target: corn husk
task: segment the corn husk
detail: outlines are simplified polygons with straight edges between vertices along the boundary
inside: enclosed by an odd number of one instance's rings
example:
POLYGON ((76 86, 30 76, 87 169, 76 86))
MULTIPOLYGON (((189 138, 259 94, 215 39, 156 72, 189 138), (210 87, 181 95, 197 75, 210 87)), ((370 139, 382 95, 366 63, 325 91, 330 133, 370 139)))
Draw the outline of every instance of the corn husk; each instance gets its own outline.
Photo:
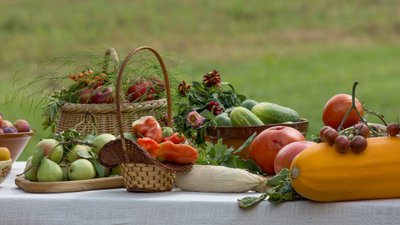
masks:
POLYGON ((264 192, 268 189, 266 184, 267 178, 262 176, 251 173, 243 169, 230 168, 224 166, 202 165, 194 165, 187 173, 181 174, 177 174, 174 185, 184 191, 207 192, 236 193, 251 191, 264 192))

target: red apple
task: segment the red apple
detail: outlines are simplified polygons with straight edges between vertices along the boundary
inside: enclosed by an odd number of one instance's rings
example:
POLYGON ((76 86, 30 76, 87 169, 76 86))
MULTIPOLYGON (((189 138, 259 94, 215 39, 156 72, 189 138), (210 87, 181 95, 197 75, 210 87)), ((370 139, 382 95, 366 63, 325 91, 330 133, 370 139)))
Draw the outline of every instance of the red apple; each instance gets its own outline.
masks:
POLYGON ((140 81, 136 83, 128 88, 126 95, 127 95, 130 102, 136 101, 139 100, 145 100, 143 101, 150 100, 154 100, 154 96, 156 92, 156 91, 153 84, 151 82, 145 81, 140 81))
POLYGON ((29 122, 23 119, 19 119, 14 122, 14 126, 17 130, 19 132, 29 132, 30 130, 30 126, 29 122))
POLYGON ((114 98, 113 99, 112 91, 113 91, 111 87, 103 86, 99 86, 94 90, 93 95, 91 99, 91 102, 95 104, 99 104, 112 103, 114 98))
POLYGON ((292 127, 284 126, 274 126, 265 130, 258 134, 249 147, 249 157, 255 161, 258 166, 260 166, 263 171, 268 174, 274 174, 274 161, 277 154, 283 147, 292 142, 299 141, 304 141, 305 139, 301 132, 292 127))
POLYGON ((94 93, 93 94, 94 90, 94 89, 90 87, 86 87, 88 88, 82 89, 79 93, 79 103, 84 104, 89 104, 91 103, 91 99, 94 93))
POLYGON ((285 168, 289 169, 291 164, 293 160, 297 155, 308 147, 317 143, 310 141, 297 141, 288 144, 281 149, 277 154, 274 161, 274 169, 275 173, 279 173, 283 168, 285 168))

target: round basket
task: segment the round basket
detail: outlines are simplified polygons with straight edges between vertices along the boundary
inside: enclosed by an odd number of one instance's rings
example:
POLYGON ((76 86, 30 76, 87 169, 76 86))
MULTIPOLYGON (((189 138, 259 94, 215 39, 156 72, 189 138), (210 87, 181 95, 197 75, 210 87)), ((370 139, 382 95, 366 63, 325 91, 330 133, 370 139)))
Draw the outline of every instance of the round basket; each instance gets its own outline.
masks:
MULTIPOLYGON (((85 135, 95 133, 109 133, 115 135, 119 134, 117 118, 117 110, 115 104, 87 104, 65 103, 61 108, 59 117, 57 119, 55 129, 56 133, 72 128, 74 128, 82 134, 85 135), (91 127, 87 125, 91 123, 91 127)), ((143 116, 154 116, 160 123, 166 113, 167 103, 167 99, 160 99, 154 100, 133 103, 125 102, 120 104, 121 108, 122 129, 126 132, 130 131, 133 122, 143 116)), ((103 72, 107 73, 110 62, 114 64, 113 72, 116 72, 119 59, 114 48, 108 48, 105 54, 105 62, 103 68, 103 72)))
POLYGON ((101 164, 107 167, 113 167, 117 165, 120 165, 125 186, 127 191, 136 192, 162 192, 172 190, 176 173, 185 171, 193 165, 181 165, 162 163, 152 158, 148 152, 144 150, 134 142, 124 137, 122 110, 120 99, 121 84, 122 76, 126 66, 133 55, 142 50, 148 50, 156 56, 161 66, 164 77, 165 87, 166 85, 167 107, 167 120, 168 126, 172 126, 172 101, 168 74, 164 63, 158 52, 152 48, 147 46, 143 46, 131 51, 121 65, 121 67, 118 73, 116 88, 116 107, 117 127, 121 138, 106 144, 99 152, 99 160, 101 164))

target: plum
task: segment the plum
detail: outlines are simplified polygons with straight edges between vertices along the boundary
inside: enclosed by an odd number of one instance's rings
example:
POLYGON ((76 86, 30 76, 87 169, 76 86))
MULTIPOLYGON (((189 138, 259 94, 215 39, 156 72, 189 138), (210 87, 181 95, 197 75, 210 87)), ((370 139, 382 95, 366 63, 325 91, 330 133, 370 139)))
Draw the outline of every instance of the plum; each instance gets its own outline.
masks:
POLYGON ((23 119, 19 119, 14 122, 14 126, 18 132, 29 132, 30 130, 30 126, 29 122, 23 119))

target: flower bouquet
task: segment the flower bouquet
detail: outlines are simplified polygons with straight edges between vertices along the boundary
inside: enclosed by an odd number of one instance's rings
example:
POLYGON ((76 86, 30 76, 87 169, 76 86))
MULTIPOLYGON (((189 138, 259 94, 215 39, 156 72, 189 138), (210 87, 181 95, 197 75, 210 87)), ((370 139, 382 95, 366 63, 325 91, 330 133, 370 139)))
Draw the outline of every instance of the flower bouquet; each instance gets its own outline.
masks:
POLYGON ((246 98, 243 94, 238 94, 234 88, 230 83, 222 81, 221 76, 217 70, 213 70, 203 76, 202 82, 194 81, 188 84, 183 80, 178 86, 178 97, 176 101, 176 114, 174 117, 174 125, 177 130, 185 134, 185 136, 193 140, 197 144, 203 144, 207 139, 207 127, 216 126, 216 116, 228 111, 235 107, 240 105, 246 98))

